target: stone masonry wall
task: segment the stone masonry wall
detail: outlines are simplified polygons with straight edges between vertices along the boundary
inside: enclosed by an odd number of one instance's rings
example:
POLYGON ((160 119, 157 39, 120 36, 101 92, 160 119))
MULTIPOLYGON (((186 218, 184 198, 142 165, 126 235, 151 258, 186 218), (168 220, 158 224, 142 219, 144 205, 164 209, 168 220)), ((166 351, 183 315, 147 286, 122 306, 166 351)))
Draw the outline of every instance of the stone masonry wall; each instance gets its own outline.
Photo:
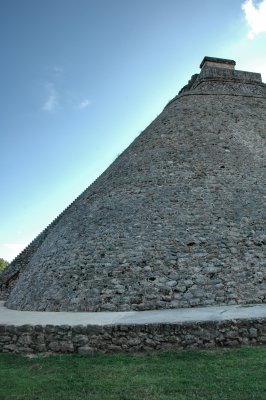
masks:
MULTIPOLYGON (((32 257, 35 253, 41 246, 45 239, 51 232, 53 228, 58 222, 63 215, 67 212, 83 193, 82 193, 67 206, 44 230, 32 241, 21 251, 19 255, 15 257, 5 270, 0 274, 0 300, 6 300, 19 278, 19 277, 24 271, 28 265, 32 257)), ((99 177, 94 181, 94 186, 99 178, 99 177)))
POLYGON ((266 187, 266 98, 265 85, 250 78, 244 73, 243 83, 231 80, 203 81, 194 89, 183 93, 170 103, 152 123, 117 159, 59 218, 33 255, 8 298, 7 306, 14 309, 52 311, 121 311, 203 306, 221 304, 266 303, 266 209, 265 205, 266 187))
POLYGON ((239 97, 224 96, 218 103, 214 95, 204 96, 183 96, 179 101, 172 103, 128 149, 102 177, 101 184, 97 183, 81 196, 75 204, 62 217, 32 259, 30 267, 25 272, 7 303, 10 308, 48 310, 81 310, 88 311, 169 308, 203 305, 265 302, 266 291, 265 248, 266 244, 265 231, 265 100, 239 97))
POLYGON ((40 247, 47 236, 51 231, 53 227, 57 223, 64 212, 69 209, 74 202, 74 200, 70 205, 35 238, 32 242, 27 245, 25 249, 16 257, 2 273, 0 276, 0 300, 6 300, 8 297, 15 284, 19 278, 20 274, 22 274, 29 263, 31 259, 34 254, 40 247))
POLYGON ((39 325, 35 326, 26 325, 22 326, 8 326, 0 325, 0 352, 28 353, 73 353, 86 354, 120 352, 148 352, 174 350, 179 350, 187 348, 210 348, 233 346, 266 344, 266 319, 251 320, 241 320, 232 321, 173 324, 135 325, 103 326, 55 326, 51 325, 43 326, 39 325))

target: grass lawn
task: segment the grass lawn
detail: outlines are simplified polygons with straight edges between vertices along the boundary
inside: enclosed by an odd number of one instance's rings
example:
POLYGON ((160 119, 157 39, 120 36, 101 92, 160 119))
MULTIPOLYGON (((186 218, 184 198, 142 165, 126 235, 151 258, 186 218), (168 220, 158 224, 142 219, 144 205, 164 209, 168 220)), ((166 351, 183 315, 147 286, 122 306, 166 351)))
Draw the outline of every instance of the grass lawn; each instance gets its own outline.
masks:
POLYGON ((208 351, 185 351, 174 353, 164 353, 152 355, 101 355, 89 356, 69 355, 27 358, 23 356, 10 354, 0 354, 0 399, 51 400, 78 400, 82 399, 105 400, 109 399, 124 400, 141 400, 148 399, 157 400, 210 399, 255 400, 266 399, 266 346, 228 350, 208 351))

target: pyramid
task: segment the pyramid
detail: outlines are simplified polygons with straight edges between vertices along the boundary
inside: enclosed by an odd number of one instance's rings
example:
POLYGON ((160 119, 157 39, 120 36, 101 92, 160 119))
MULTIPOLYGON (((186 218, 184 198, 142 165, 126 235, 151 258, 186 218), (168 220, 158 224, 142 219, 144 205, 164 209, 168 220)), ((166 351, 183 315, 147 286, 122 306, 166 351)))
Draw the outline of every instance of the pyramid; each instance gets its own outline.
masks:
POLYGON ((10 309, 50 311, 124 311, 234 304, 264 303, 266 298, 266 233, 266 207, 266 84, 262 83, 261 74, 236 70, 234 60, 205 57, 200 66, 200 74, 195 74, 175 98, 168 103, 162 112, 113 163, 109 168, 64 211, 13 261, 0 278, 2 295, 10 309))

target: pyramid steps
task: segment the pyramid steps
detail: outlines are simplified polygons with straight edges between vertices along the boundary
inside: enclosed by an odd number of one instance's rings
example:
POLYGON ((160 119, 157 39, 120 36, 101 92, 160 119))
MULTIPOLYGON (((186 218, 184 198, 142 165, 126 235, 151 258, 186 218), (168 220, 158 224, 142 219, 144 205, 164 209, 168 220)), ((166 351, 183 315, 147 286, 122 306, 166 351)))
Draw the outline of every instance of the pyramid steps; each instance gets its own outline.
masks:
MULTIPOLYGON (((264 303, 266 298, 265 229, 266 145, 266 87, 258 74, 205 65, 189 86, 185 88, 93 184, 80 195, 9 267, 6 274, 19 271, 14 287, 8 296, 6 306, 13 309, 48 311, 123 311, 238 304, 264 303)), ((8 283, 4 275, 3 281, 2 287, 8 283)))

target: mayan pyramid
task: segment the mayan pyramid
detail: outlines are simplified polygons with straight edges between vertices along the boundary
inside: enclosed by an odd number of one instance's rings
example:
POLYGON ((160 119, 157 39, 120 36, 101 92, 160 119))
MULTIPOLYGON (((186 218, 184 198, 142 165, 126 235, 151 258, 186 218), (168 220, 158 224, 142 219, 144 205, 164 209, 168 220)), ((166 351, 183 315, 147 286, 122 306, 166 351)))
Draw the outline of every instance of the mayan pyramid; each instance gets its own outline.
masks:
POLYGON ((76 311, 121 311, 203 306, 225 304, 264 303, 266 298, 266 206, 266 84, 262 83, 260 74, 235 70, 235 61, 205 57, 200 65, 201 73, 193 75, 189 82, 158 116, 91 186, 87 189, 14 260, 0 278, 0 286, 8 308, 23 310, 76 311))

